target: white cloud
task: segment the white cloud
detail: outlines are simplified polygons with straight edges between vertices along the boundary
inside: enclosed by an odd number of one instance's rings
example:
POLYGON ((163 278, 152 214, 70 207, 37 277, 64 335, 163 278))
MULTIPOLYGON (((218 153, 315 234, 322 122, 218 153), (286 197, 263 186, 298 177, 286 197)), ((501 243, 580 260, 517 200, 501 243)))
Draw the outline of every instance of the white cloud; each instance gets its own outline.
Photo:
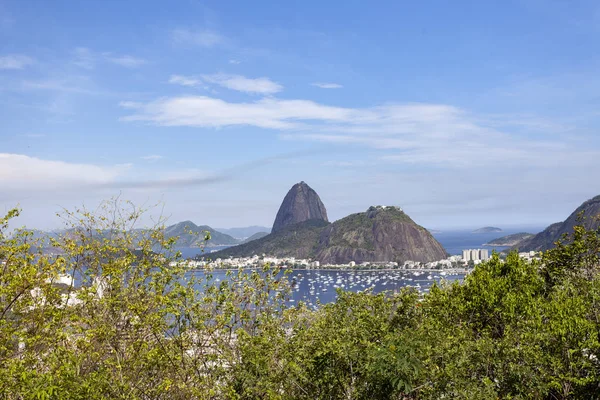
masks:
POLYGON ((283 89, 283 86, 264 77, 251 79, 240 75, 216 74, 211 75, 202 75, 202 78, 207 82, 215 84, 229 89, 248 93, 265 94, 271 94, 279 92, 283 89))
POLYGON ((182 85, 183 86, 195 87, 201 85, 202 81, 199 79, 191 76, 173 75, 169 78, 169 83, 182 85))
POLYGON ((231 64, 237 65, 241 63, 241 61, 234 59, 230 59, 229 62, 231 64))
POLYGON ((109 62, 128 68, 137 68, 147 63, 147 61, 143 59, 128 55, 117 56, 113 56, 107 55, 106 58, 109 62))
POLYGON ((221 35, 213 31, 207 30, 203 30, 195 31, 187 29, 174 29, 171 34, 172 40, 176 43, 181 44, 192 45, 209 48, 216 46, 225 42, 225 38, 221 35))
POLYGON ((159 155, 149 155, 147 156, 142 156, 141 159, 149 161, 156 161, 161 159, 164 158, 163 156, 159 155))
POLYGON ((89 70, 94 69, 99 62, 107 62, 127 68, 137 68, 148 63, 146 60, 130 55, 115 55, 110 52, 97 52, 85 47, 78 47, 73 52, 73 58, 72 63, 81 68, 89 70))
POLYGON ((335 83, 325 83, 315 82, 317 83, 313 83, 310 85, 325 89, 336 89, 343 88, 343 85, 335 83))
POLYGON ((591 149, 587 150, 550 135, 544 140, 529 139, 531 124, 515 127, 521 119, 516 117, 513 121, 507 117, 503 125, 496 119, 487 119, 450 105, 418 103, 392 104, 367 108, 354 108, 334 107, 306 100, 284 100, 273 98, 265 98, 252 102, 230 102, 207 96, 184 96, 161 99, 150 103, 124 104, 134 113, 122 119, 126 121, 141 121, 166 126, 186 126, 219 128, 228 126, 245 125, 286 131, 279 135, 281 139, 329 143, 341 146, 358 146, 383 152, 379 159, 389 163, 417 164, 436 166, 442 165, 463 168, 483 165, 496 166, 508 163, 514 165, 547 167, 559 162, 583 165, 594 163, 594 158, 600 158, 600 151, 591 149))
POLYGON ((34 60, 30 57, 23 55, 14 54, 10 55, 0 56, 0 70, 19 70, 34 63, 34 60))
POLYGON ((3 188, 32 189, 44 189, 85 184, 106 184, 112 182, 132 165, 124 165, 108 167, 103 167, 90 164, 70 163, 62 161, 46 160, 19 154, 0 153, 0 184, 3 188))
POLYGON ((143 104, 138 102, 128 101, 123 101, 119 103, 119 105, 120 107, 128 109, 137 109, 143 106, 143 104))
POLYGON ((202 86, 206 89, 210 88, 203 85, 203 81, 209 83, 215 84, 229 89, 248 93, 263 94, 271 94, 281 91, 284 87, 266 78, 259 78, 253 79, 238 75, 218 74, 211 74, 200 76, 202 77, 178 75, 170 75, 169 83, 190 87, 195 87, 202 86))
POLYGON ((185 97, 165 98, 152 103, 145 104, 126 102, 120 104, 125 108, 134 109, 138 112, 122 119, 128 121, 144 121, 166 126, 222 127, 236 125, 248 125, 266 128, 285 129, 296 127, 298 120, 310 120, 343 121, 347 119, 350 111, 342 108, 325 106, 307 100, 288 100, 264 99, 251 103, 231 103, 215 98, 204 96, 187 96, 185 97))

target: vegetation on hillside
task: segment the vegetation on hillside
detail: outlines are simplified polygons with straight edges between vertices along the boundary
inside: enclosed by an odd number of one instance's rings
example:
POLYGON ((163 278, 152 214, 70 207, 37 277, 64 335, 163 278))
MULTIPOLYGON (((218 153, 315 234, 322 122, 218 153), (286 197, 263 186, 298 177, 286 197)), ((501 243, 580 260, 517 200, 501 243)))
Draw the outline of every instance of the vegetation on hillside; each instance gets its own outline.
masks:
POLYGON ((523 232, 518 232, 520 233, 511 234, 498 238, 492 240, 484 244, 484 246, 518 246, 520 242, 531 238, 535 236, 534 234, 523 232))
POLYGON ((177 238, 177 245, 183 247, 191 247, 204 246, 208 247, 226 245, 235 245, 240 243, 240 240, 234 238, 227 234, 221 233, 210 227, 205 225, 199 226, 190 221, 183 221, 165 228, 165 238, 177 238), (207 236, 210 239, 206 240, 207 236))
POLYGON ((281 257, 288 257, 307 258, 313 256, 319 238, 323 228, 329 225, 328 222, 320 220, 308 220, 303 222, 285 227, 278 231, 257 239, 240 244, 240 245, 228 248, 210 254, 210 258, 237 257, 267 254, 272 256, 281 257))
POLYGON ((564 234, 568 234, 572 232, 575 226, 582 225, 588 230, 596 230, 600 229, 600 195, 584 202, 568 216, 568 218, 562 222, 552 224, 541 232, 532 237, 519 242, 514 248, 523 251, 545 251, 553 247, 555 242, 561 238, 564 234))
POLYGON ((177 257, 174 239, 165 238, 163 229, 133 231, 141 211, 122 203, 108 203, 104 212, 75 211, 64 216, 76 234, 53 239, 61 255, 37 254, 29 231, 8 235, 8 223, 20 214, 13 209, 0 222, 0 399, 499 399, 598 399, 600 391, 600 236, 577 225, 565 242, 544 254, 542 261, 526 262, 512 252, 504 262, 496 255, 480 265, 461 283, 437 285, 424 297, 409 288, 393 295, 338 292, 338 301, 311 311, 302 305, 285 307, 290 285, 280 269, 266 266, 263 270, 230 272, 229 280, 216 282, 208 271, 200 278, 169 262, 177 257), (56 285, 64 273, 75 275, 78 283, 56 285), (111 235, 96 235, 110 229, 111 235))
POLYGON ((241 243, 245 243, 262 238, 270 234, 266 232, 257 232, 246 239, 242 241, 244 242, 241 243))

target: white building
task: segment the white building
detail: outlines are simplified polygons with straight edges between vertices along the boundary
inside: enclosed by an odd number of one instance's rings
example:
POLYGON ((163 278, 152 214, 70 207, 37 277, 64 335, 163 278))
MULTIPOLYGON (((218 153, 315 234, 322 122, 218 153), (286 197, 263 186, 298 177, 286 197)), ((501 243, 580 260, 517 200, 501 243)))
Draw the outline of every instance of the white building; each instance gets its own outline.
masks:
POLYGON ((489 258, 489 254, 488 249, 480 249, 479 252, 479 258, 482 260, 488 260, 489 258))
POLYGON ((463 261, 467 262, 471 260, 471 250, 463 250, 462 253, 462 257, 463 261))
POLYGON ((481 260, 484 261, 489 259, 489 254, 488 249, 466 249, 468 250, 463 250, 463 254, 462 258, 464 262, 473 261, 477 261, 481 260))

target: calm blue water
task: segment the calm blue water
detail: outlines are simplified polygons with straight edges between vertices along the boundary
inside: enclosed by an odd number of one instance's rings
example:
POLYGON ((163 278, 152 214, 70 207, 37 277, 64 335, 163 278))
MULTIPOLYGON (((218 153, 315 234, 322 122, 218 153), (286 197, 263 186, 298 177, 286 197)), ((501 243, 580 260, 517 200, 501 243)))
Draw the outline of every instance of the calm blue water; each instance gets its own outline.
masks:
POLYGON ((536 233, 542 230, 539 228, 524 229, 512 230, 505 230, 501 232, 485 233, 474 233, 470 230, 445 231, 440 233, 434 233, 433 235, 442 245, 450 255, 462 255, 462 250, 467 249, 488 248, 490 251, 495 250, 500 251, 506 249, 507 247, 501 246, 491 247, 482 245, 494 239, 502 237, 511 234, 522 232, 536 233))
MULTIPOLYGON (((434 282, 463 280, 466 273, 443 273, 439 271, 417 270, 418 271, 402 270, 369 271, 353 270, 336 271, 332 270, 296 270, 286 275, 295 285, 289 302, 290 306, 301 301, 314 308, 319 302, 323 304, 335 301, 337 288, 348 291, 357 292, 371 289, 375 293, 386 291, 393 292, 397 291, 404 287, 413 287, 422 293, 426 293, 434 282)), ((534 233, 539 232, 539 227, 530 229, 512 229, 494 233, 474 233, 470 230, 456 230, 432 234, 443 246, 450 255, 461 255, 463 249, 484 248, 482 245, 494 239, 507 235, 524 231, 534 233)), ((203 252, 198 248, 179 248, 184 258, 191 258, 197 255, 206 255, 215 250, 220 250, 230 246, 220 246, 208 248, 203 252)), ((225 270, 213 271, 214 279, 223 280, 227 279, 225 270)), ((487 247, 490 251, 494 249, 500 251, 506 247, 487 247)), ((203 274, 203 271, 194 271, 193 274, 203 274)))
MULTIPOLYGON (((367 271, 355 270, 336 271, 331 270, 295 270, 285 276, 293 283, 293 291, 288 302, 289 306, 302 301, 311 307, 315 307, 319 302, 323 304, 335 301, 337 288, 347 291, 358 292, 371 289, 374 294, 386 291, 393 292, 398 291, 404 287, 413 287, 422 293, 426 293, 434 282, 445 280, 450 282, 464 279, 465 274, 456 272, 444 272, 429 270, 412 271, 406 270, 367 271)), ((228 279, 224 270, 219 270, 212 273, 214 279, 219 281, 228 279)), ((201 276, 205 273, 199 270, 191 273, 201 276)))
POLYGON ((175 249, 180 251, 184 259, 193 258, 197 256, 209 256, 211 252, 215 251, 222 250, 229 247, 231 247, 227 245, 222 245, 224 246, 220 246, 208 247, 203 249, 196 247, 179 247, 175 249))

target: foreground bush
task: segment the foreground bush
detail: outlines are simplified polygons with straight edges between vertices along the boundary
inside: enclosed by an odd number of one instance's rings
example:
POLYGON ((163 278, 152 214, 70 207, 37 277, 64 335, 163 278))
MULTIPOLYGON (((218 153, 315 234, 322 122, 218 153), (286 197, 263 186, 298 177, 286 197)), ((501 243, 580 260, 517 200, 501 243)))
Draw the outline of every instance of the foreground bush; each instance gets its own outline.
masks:
POLYGON ((112 202, 94 214, 81 210, 63 216, 71 228, 63 237, 52 239, 53 255, 39 251, 40 244, 26 230, 7 236, 8 221, 19 216, 15 209, 0 221, 0 398, 9 399, 457 399, 537 399, 600 398, 600 279, 597 272, 600 243, 597 233, 577 228, 569 239, 544 255, 542 261, 527 263, 513 253, 503 262, 497 255, 478 267, 460 284, 436 286, 424 297, 409 289, 395 295, 338 292, 338 301, 313 311, 302 306, 285 307, 290 285, 280 269, 267 267, 258 271, 238 271, 222 282, 214 281, 209 270, 199 278, 191 275, 176 262, 175 241, 165 239, 160 222, 154 230, 134 230, 141 211, 126 203, 112 202), (68 273, 77 280, 66 284, 59 279, 68 273))

